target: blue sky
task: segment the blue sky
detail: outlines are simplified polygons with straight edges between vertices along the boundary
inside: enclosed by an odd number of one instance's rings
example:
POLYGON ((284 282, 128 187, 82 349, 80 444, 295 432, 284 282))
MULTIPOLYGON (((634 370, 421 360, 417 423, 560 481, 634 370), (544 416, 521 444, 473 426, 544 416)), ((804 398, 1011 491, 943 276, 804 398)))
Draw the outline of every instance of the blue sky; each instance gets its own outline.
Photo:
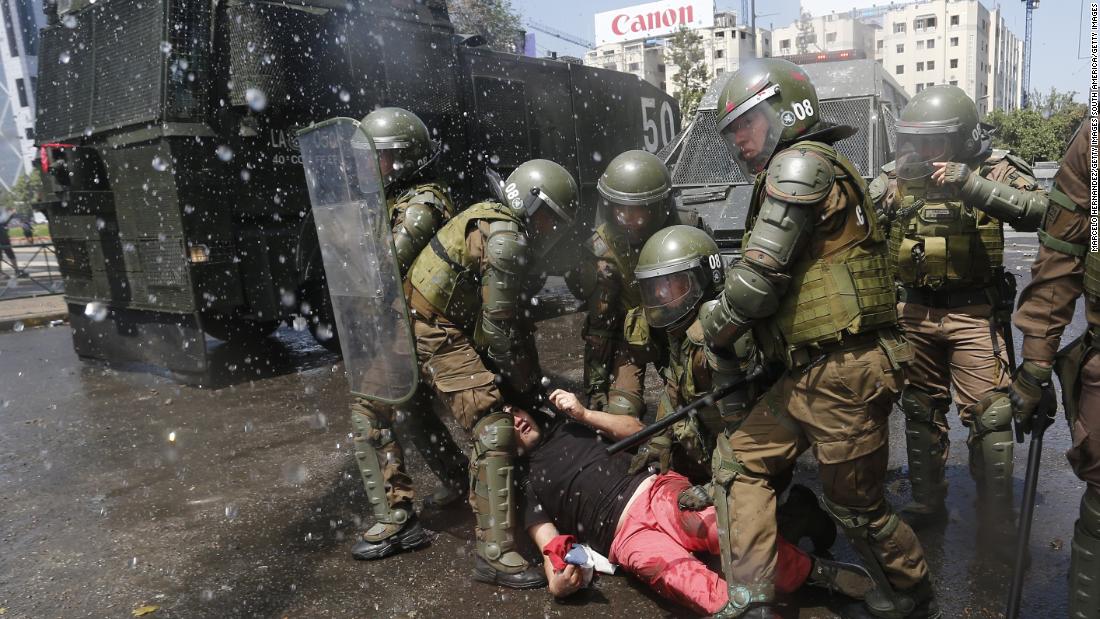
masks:
MULTIPOLYGON (((1034 12, 1034 34, 1032 48, 1031 87, 1045 92, 1054 87, 1061 91, 1077 91, 1077 101, 1085 101, 1088 88, 1088 23, 1086 19, 1089 4, 1080 0, 1043 0, 1039 9, 1034 12)), ((594 39, 593 13, 641 3, 646 0, 512 0, 514 6, 523 16, 559 30, 575 34, 590 41, 594 39)), ((798 17, 799 0, 756 0, 758 26, 786 26, 798 17)), ((989 9, 999 4, 1004 8, 1009 28, 1022 40, 1024 35, 1025 16, 1024 3, 1020 0, 1004 0, 998 3, 991 0, 980 0, 989 9)), ((536 31, 537 42, 540 52, 551 50, 580 56, 583 49, 536 31)), ((719 0, 715 3, 719 11, 728 10, 740 12, 740 0, 719 0)))

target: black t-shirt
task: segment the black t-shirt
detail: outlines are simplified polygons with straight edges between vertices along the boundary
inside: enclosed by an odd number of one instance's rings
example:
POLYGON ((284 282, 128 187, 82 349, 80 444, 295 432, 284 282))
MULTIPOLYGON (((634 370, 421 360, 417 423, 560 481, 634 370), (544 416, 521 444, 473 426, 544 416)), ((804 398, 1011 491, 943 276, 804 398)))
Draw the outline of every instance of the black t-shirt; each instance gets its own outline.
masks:
POLYGON ((607 444, 591 429, 576 422, 565 422, 547 430, 547 434, 527 458, 523 513, 523 529, 545 522, 553 522, 562 533, 571 534, 604 555, 608 554, 620 516, 636 489, 651 474, 645 470, 632 475, 628 473, 632 456, 624 451, 610 457, 606 452, 607 444))

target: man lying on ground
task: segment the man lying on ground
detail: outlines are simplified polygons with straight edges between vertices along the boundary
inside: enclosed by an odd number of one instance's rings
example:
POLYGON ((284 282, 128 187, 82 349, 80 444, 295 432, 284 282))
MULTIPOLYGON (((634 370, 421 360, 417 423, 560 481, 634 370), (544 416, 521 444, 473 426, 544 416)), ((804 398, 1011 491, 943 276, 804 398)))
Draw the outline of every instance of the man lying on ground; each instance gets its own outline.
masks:
MULTIPOLYGON (((571 534, 653 588, 664 597, 704 615, 725 607, 729 597, 725 581, 693 553, 719 553, 714 507, 699 511, 680 511, 677 501, 679 493, 692 485, 685 477, 672 471, 657 475, 645 470, 629 475, 630 453, 606 454, 606 444, 591 427, 566 420, 538 421, 527 412, 513 408, 514 428, 521 458, 527 462, 526 480, 521 480, 522 495, 526 498, 520 521, 541 550, 562 531, 571 534)), ((862 568, 814 557, 780 538, 776 587, 778 593, 791 593, 806 585, 826 588, 856 598, 871 586, 862 568)), ((551 401, 565 413, 584 417, 610 439, 622 439, 643 427, 636 418, 585 410, 572 394, 559 390, 551 394, 551 401)), ((583 586, 581 571, 571 564, 556 572, 549 561, 543 561, 550 590, 557 597, 569 596, 583 586)))

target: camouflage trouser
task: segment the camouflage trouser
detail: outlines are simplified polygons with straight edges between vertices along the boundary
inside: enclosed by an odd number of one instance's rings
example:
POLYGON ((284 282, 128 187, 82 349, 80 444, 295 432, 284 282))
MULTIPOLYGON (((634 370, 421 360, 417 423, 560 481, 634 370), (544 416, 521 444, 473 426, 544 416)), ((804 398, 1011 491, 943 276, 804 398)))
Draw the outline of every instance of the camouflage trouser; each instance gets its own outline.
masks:
POLYGON ((773 481, 787 472, 801 453, 811 448, 817 460, 827 506, 861 525, 845 530, 863 535, 893 586, 905 589, 916 585, 928 574, 923 551, 913 531, 897 517, 883 495, 888 457, 888 414, 903 383, 902 372, 892 369, 888 357, 877 345, 852 352, 835 352, 803 369, 789 372, 756 403, 739 429, 720 438, 714 457, 715 497, 724 549, 723 564, 727 580, 769 596, 776 576, 776 499, 773 481))
POLYGON ((487 369, 467 337, 454 325, 440 321, 430 321, 418 316, 412 321, 420 370, 420 385, 413 399, 397 408, 357 398, 351 405, 357 456, 365 483, 370 483, 370 469, 375 463, 363 462, 371 451, 357 448, 363 443, 370 441, 377 458, 390 507, 409 505, 414 497, 412 481, 405 468, 402 449, 394 432, 395 423, 402 432, 439 451, 444 463, 453 465, 462 454, 454 454, 449 431, 432 411, 432 399, 443 405, 467 431, 471 431, 478 420, 502 407, 501 395, 494 382, 494 374, 487 369))

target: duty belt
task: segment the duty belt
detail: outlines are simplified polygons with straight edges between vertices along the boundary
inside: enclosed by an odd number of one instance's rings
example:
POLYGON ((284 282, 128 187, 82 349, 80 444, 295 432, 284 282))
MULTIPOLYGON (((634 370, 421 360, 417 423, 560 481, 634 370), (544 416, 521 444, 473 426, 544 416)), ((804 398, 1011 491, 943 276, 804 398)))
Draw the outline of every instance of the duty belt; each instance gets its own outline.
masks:
POLYGON ((797 369, 815 363, 829 354, 836 352, 848 352, 867 348, 878 344, 880 336, 878 331, 873 332, 847 335, 842 339, 834 342, 825 342, 801 347, 790 352, 790 368, 797 369))
POLYGON ((900 287, 898 297, 900 302, 917 304, 934 308, 954 308, 972 305, 992 305, 994 301, 993 288, 982 288, 975 290, 963 290, 941 291, 924 288, 900 287))

